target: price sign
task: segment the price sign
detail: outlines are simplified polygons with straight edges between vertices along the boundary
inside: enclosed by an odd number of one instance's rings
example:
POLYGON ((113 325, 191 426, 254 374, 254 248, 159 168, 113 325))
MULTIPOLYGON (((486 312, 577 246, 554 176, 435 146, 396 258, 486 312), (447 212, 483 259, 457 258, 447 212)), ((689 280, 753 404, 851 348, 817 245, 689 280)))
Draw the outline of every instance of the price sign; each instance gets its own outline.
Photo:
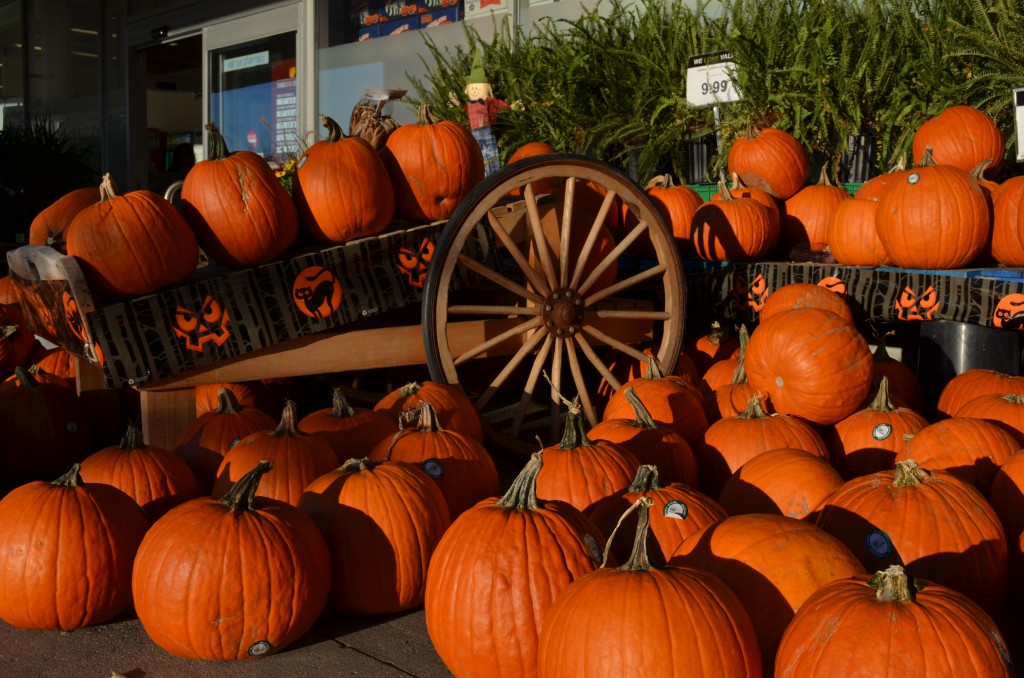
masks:
POLYGON ((706 105, 739 100, 741 96, 732 79, 732 73, 734 66, 731 53, 727 50, 689 57, 686 79, 686 99, 692 105, 706 105))
POLYGON ((1013 90, 1015 113, 1015 126, 1017 137, 1017 162, 1024 162, 1024 131, 1024 88, 1017 88, 1013 90))

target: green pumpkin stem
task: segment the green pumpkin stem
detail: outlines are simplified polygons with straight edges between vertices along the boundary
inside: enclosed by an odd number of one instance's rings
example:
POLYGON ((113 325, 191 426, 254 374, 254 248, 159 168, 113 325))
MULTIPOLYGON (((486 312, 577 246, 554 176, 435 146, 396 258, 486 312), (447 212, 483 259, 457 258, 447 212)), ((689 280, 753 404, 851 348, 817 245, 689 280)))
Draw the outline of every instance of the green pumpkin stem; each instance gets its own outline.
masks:
POLYGON ((273 463, 267 459, 259 462, 256 466, 240 478, 219 500, 232 511, 250 511, 255 509, 254 502, 257 489, 262 476, 272 469, 273 463))
POLYGON ((76 462, 72 466, 69 471, 51 482, 51 484, 58 487, 62 487, 70 489, 74 489, 84 484, 79 474, 80 468, 80 464, 76 462))
POLYGON ((126 432, 119 444, 119 449, 127 451, 143 449, 145 446, 142 429, 132 420, 128 425, 126 432))
POLYGON ((211 122, 204 125, 208 135, 208 160, 222 160, 229 157, 230 153, 225 140, 215 123, 211 122))
POLYGON ((593 444, 586 434, 585 425, 580 397, 577 395, 570 404, 564 432, 561 440, 559 444, 560 449, 567 450, 579 447, 590 446, 593 444))
POLYGON ((895 463, 895 476, 892 484, 895 487, 907 487, 914 486, 924 481, 929 478, 931 474, 926 470, 921 468, 912 458, 895 463))
POLYGON ((234 392, 229 388, 222 386, 218 391, 218 407, 215 414, 240 414, 245 408, 239 402, 234 392))
POLYGON ((627 492, 641 492, 645 493, 655 491, 661 489, 659 473, 655 465, 647 464, 643 464, 638 467, 637 474, 628 488, 627 492))
POLYGON ((526 464, 513 481, 506 493, 496 502, 497 506, 521 510, 535 510, 539 507, 536 489, 537 476, 543 465, 542 452, 534 452, 526 464))
POLYGON ((884 374, 880 380, 874 397, 868 407, 870 410, 882 412, 891 412, 896 409, 891 400, 891 397, 888 378, 884 374))
POLYGON ((110 173, 109 172, 104 174, 99 188, 100 192, 100 202, 117 197, 118 194, 116 185, 110 173))
POLYGON ((905 571, 901 565, 893 564, 884 570, 878 571, 867 581, 868 585, 875 589, 875 598, 882 602, 905 601, 914 601, 917 591, 921 588, 919 582, 905 571))
POLYGON ((332 405, 331 416, 335 418, 342 419, 355 416, 356 412, 345 396, 341 387, 334 387, 332 395, 332 405))
POLYGON ((626 399, 632 407, 634 412, 634 418, 633 425, 637 427, 651 430, 659 428, 649 411, 643 403, 632 386, 627 386, 623 392, 626 399))
POLYGON ((320 124, 328 130, 327 141, 332 142, 336 142, 347 137, 340 125, 333 119, 323 114, 320 114, 320 124))
POLYGON ((653 504, 653 500, 645 495, 639 497, 620 517, 616 525, 612 531, 606 543, 601 566, 604 567, 607 561, 615 535, 627 516, 635 510, 637 514, 637 525, 631 554, 627 562, 617 568, 621 571, 650 571, 653 567, 648 556, 647 541, 649 526, 649 507, 653 504))

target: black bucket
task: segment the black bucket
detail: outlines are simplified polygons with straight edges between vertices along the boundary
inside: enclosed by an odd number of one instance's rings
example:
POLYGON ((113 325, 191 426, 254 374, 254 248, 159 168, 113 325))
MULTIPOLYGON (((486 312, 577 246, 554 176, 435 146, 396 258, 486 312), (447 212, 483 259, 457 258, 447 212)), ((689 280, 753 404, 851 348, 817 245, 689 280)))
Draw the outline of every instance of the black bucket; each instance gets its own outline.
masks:
POLYGON ((711 160, 717 151, 717 141, 715 135, 710 134, 694 140, 685 142, 687 158, 686 171, 686 184, 716 183, 709 175, 711 160))
POLYGON ((874 136, 869 134, 848 135, 840 161, 839 182, 844 183, 864 183, 879 173, 876 167, 877 148, 876 148, 874 136))

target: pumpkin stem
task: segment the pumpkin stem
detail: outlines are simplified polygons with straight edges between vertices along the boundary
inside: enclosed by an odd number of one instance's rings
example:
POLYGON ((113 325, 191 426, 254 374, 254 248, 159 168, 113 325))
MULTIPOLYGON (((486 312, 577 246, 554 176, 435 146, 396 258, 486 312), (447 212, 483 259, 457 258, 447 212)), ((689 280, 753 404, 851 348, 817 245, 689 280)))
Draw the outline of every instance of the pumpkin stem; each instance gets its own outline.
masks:
MULTIPOLYGON (((735 199, 726 183, 725 178, 721 177, 717 183, 718 196, 721 201, 729 201, 735 199)), ((717 322, 712 324, 717 326, 717 322)))
POLYGON ((922 156, 922 158, 918 166, 921 167, 930 166, 934 166, 937 164, 933 156, 933 150, 931 146, 926 146, 925 150, 922 156))
POLYGON ((893 482, 893 487, 907 487, 914 486, 924 481, 929 478, 931 474, 926 470, 921 468, 912 458, 895 463, 895 476, 893 482))
POLYGON ((13 335, 19 331, 19 325, 15 324, 9 324, 0 326, 0 339, 10 339, 13 335))
POLYGON ((1000 396, 1003 400, 1007 402, 1015 405, 1019 405, 1024 404, 1024 395, 1020 394, 1012 393, 1007 393, 1000 396))
POLYGON ((55 480, 51 481, 51 484, 58 487, 62 487, 70 489, 74 489, 82 485, 82 480, 79 473, 80 468, 80 464, 76 462, 72 466, 70 470, 55 480))
POLYGON ((347 400, 341 388, 342 387, 334 387, 332 395, 332 405, 331 416, 340 419, 355 416, 356 412, 347 400))
POLYGON ((208 159, 213 160, 222 160, 227 158, 230 154, 225 140, 215 123, 211 122, 204 125, 208 135, 208 159))
POLYGON ((368 458, 362 458, 360 459, 352 458, 345 461, 338 469, 342 472, 348 473, 366 471, 371 471, 382 463, 368 458))
POLYGON ((240 414, 245 408, 239 402, 234 392, 229 388, 223 386, 219 388, 217 395, 218 401, 218 407, 215 414, 240 414))
POLYGON ((738 418, 749 419, 755 419, 764 418, 768 416, 762 404, 762 394, 758 392, 753 395, 749 398, 747 406, 743 413, 738 414, 738 418))
POLYGON ((590 446, 593 444, 586 434, 580 397, 577 395, 570 404, 564 432, 561 440, 559 444, 560 449, 566 450, 578 447, 590 446))
POLYGON ((662 379, 664 375, 656 358, 652 355, 648 357, 648 368, 644 375, 644 379, 655 380, 662 379))
POLYGON ((825 186, 829 187, 834 186, 828 175, 828 167, 827 163, 822 166, 817 186, 825 186))
POLYGON ((439 421, 436 411, 430 403, 426 401, 422 401, 410 414, 411 419, 415 413, 416 429, 419 432, 438 432, 444 430, 439 421))
POLYGON ((398 396, 407 397, 418 393, 422 387, 421 383, 413 381, 406 384, 398 390, 398 396))
POLYGON ((643 464, 638 467, 637 474, 628 488, 628 492, 651 492, 661 489, 659 474, 656 465, 647 464, 643 464))
POLYGON ((991 158, 985 159, 978 163, 968 174, 978 182, 985 180, 984 173, 992 163, 991 158))
POLYGON ((231 510, 236 511, 255 510, 254 502, 256 490, 263 475, 272 469, 273 463, 267 460, 262 460, 252 469, 244 475, 221 497, 220 501, 231 510))
POLYGON ((738 385, 747 383, 747 376, 745 370, 744 361, 747 344, 749 340, 749 333, 745 325, 741 323, 738 333, 739 347, 737 359, 738 361, 732 376, 731 384, 738 385))
POLYGON ((26 388, 35 387, 39 383, 24 366, 15 366, 15 377, 19 387, 26 388))
POLYGON ((421 104, 418 110, 418 124, 423 125, 427 125, 437 123, 438 120, 434 114, 431 105, 425 102, 426 103, 421 104))
POLYGON ((882 412, 891 412, 896 409, 891 400, 890 393, 889 382, 887 377, 883 375, 880 380, 874 397, 868 407, 870 410, 882 412))
POLYGON ((328 130, 327 142, 335 142, 343 139, 347 137, 340 125, 334 120, 324 114, 320 114, 320 124, 328 130))
POLYGON ((285 403, 279 424, 271 434, 276 437, 304 436, 306 434, 297 428, 297 404, 288 398, 285 403))
POLYGON ((906 152, 899 156, 887 170, 887 173, 901 172, 907 169, 908 161, 906 152))
POLYGON ((635 390, 632 386, 627 386, 623 393, 626 399, 632 407, 634 412, 634 418, 633 425, 637 427, 652 430, 659 428, 649 411, 642 402, 635 390))
POLYGON ((145 446, 143 439, 143 434, 141 428, 132 420, 128 425, 127 430, 119 445, 119 450, 127 451, 143 449, 145 446))
POLYGON ((645 186, 645 190, 648 190, 652 188, 662 188, 666 189, 674 187, 675 184, 671 174, 665 174, 661 175, 658 175, 650 179, 645 186))
POLYGON ((650 497, 644 495, 639 497, 621 516, 611 533, 606 543, 601 566, 604 567, 607 561, 611 545, 618 530, 627 516, 635 510, 637 511, 637 525, 631 554, 627 562, 616 569, 623 571, 650 571, 653 567, 649 558, 647 547, 647 539, 649 528, 649 507, 654 503, 650 497))
POLYGON ((117 188, 110 173, 109 172, 104 174, 99 188, 100 192, 100 202, 113 198, 118 196, 117 188))
POLYGON ((867 583, 875 589, 875 598, 882 602, 905 601, 913 601, 921 587, 919 582, 905 571, 901 565, 894 564, 881 571, 877 571, 867 583))
POLYGON ((542 452, 534 452, 526 464, 513 481, 507 492, 496 502, 497 506, 521 510, 537 510, 539 505, 536 490, 536 480, 543 463, 542 452))

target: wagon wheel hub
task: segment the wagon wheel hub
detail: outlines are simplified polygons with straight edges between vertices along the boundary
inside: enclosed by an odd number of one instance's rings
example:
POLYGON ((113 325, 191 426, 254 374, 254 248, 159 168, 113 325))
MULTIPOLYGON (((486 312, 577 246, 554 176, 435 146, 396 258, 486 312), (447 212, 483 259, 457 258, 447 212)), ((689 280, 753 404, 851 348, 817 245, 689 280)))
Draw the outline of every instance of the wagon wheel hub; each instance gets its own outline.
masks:
POLYGON ((545 326, 551 334, 562 337, 572 335, 579 331, 584 319, 584 305, 582 296, 575 290, 571 288, 560 288, 550 293, 545 299, 543 305, 543 318, 545 326))

